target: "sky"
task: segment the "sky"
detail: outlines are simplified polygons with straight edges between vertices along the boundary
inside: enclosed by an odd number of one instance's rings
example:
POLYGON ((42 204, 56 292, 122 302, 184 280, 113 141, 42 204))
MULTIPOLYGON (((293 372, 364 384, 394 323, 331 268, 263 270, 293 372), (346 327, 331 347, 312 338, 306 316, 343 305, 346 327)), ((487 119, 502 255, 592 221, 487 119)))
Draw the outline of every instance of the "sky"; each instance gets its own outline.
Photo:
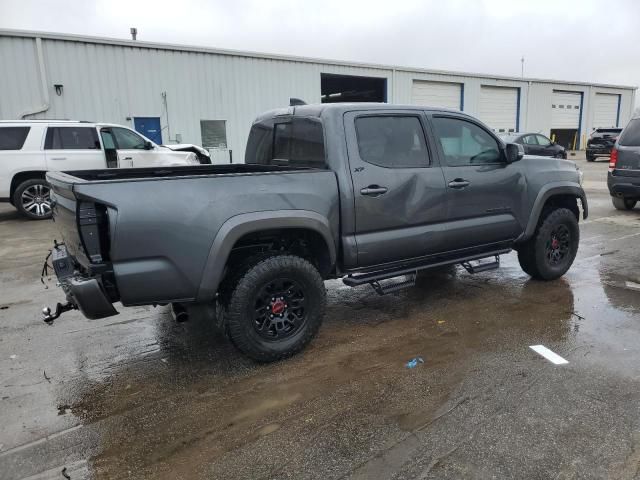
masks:
POLYGON ((173 0, 0 0, 0 28, 46 31, 130 39, 129 27, 137 27, 139 40, 342 60, 501 75, 520 76, 523 56, 525 77, 640 86, 640 0, 593 1, 589 0, 363 0, 260 0, 173 0))

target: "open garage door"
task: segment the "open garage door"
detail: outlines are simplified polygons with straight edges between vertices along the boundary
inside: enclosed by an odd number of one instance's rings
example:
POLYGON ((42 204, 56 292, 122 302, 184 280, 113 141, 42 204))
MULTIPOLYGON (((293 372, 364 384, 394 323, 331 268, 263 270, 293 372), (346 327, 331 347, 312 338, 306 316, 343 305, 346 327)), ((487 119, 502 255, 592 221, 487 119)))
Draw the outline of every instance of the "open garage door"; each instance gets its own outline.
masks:
POLYGON ((620 95, 616 94, 595 93, 593 128, 601 128, 618 127, 619 119, 620 95))
POLYGON ((552 139, 566 148, 571 149, 579 148, 579 141, 581 122, 582 92, 555 91, 555 89, 552 94, 552 114, 551 135, 552 139))
POLYGON ((519 88, 505 87, 481 86, 479 108, 479 118, 495 131, 499 133, 508 132, 514 132, 518 130, 519 102, 519 88))
POLYGON ((456 83, 441 82, 414 80, 412 87, 412 104, 416 105, 459 110, 463 110, 462 84, 456 83))
POLYGON ((386 102, 387 96, 387 82, 386 78, 330 74, 321 73, 321 103, 328 103, 353 102, 386 102))

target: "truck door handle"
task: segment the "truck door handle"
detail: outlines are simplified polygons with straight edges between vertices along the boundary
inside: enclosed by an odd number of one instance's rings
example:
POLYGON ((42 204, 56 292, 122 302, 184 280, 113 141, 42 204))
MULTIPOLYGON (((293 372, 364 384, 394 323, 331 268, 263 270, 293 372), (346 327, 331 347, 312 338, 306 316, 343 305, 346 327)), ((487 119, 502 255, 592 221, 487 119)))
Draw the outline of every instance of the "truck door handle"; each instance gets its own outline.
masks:
POLYGON ((377 196, 385 194, 388 190, 386 187, 382 187, 377 185, 371 185, 369 186, 361 189, 360 192, 362 195, 373 196, 377 196))
POLYGON ((132 157, 124 157, 123 160, 132 160, 132 157))
POLYGON ((470 185, 470 182, 461 178, 457 178, 447 184, 449 188, 458 189, 462 189, 470 185))
POLYGON ((68 158, 66 157, 52 157, 51 160, 65 160, 68 158))

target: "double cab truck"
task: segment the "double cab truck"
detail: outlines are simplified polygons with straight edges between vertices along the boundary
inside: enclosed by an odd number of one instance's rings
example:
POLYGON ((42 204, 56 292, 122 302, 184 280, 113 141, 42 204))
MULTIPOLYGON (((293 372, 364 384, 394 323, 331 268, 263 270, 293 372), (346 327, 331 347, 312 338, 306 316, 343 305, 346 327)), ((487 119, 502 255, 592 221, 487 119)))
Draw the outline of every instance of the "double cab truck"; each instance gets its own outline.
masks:
POLYGON ((341 278, 348 286, 372 285, 380 295, 412 285, 418 271, 460 263, 472 273, 498 267, 500 255, 516 249, 522 270, 537 280, 553 280, 563 275, 573 263, 579 245, 579 216, 587 217, 588 209, 580 172, 572 161, 542 157, 524 157, 516 144, 505 144, 483 123, 464 113, 423 107, 360 103, 291 106, 265 113, 255 120, 249 135, 244 164, 49 173, 54 218, 63 240, 52 249, 52 264, 68 301, 44 312, 49 323, 66 310, 79 309, 89 320, 116 315, 115 301, 125 306, 172 304, 177 317, 209 311, 237 348, 258 362, 281 359, 300 351, 316 335, 323 318, 326 300, 323 280, 341 278))

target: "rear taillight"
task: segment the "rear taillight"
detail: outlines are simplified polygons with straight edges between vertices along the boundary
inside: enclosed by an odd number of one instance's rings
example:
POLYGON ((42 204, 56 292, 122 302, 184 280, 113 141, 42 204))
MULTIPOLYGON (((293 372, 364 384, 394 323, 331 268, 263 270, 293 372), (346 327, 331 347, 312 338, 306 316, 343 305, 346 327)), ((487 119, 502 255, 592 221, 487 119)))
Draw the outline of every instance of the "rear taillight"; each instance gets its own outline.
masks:
POLYGON ((618 150, 614 147, 611 151, 610 155, 609 172, 612 172, 616 167, 616 166, 618 159, 618 150))

